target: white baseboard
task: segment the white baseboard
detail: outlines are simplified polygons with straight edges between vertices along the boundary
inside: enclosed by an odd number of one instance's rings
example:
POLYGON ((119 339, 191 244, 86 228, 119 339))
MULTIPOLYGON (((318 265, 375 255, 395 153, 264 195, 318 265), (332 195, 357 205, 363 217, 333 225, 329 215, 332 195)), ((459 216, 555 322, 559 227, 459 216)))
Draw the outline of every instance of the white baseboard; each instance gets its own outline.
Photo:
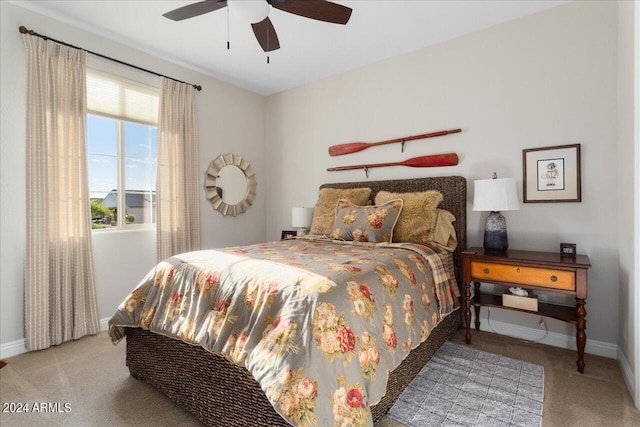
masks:
POLYGON ((22 339, 10 342, 0 345, 0 359, 5 359, 27 352, 26 347, 25 339, 22 339))
MULTIPOLYGON (((6 359, 10 357, 16 356, 27 352, 25 339, 21 339, 10 342, 4 344, 0 344, 0 359, 6 359)), ((100 319, 100 331, 102 332, 108 330, 108 322, 110 317, 100 319)))
POLYGON ((623 377, 628 388, 630 392, 631 396, 635 396, 635 388, 634 384, 635 380, 633 373, 623 351, 619 347, 617 353, 617 358, 623 377))
MULTIPOLYGON (((499 321, 492 319, 490 321, 490 326, 486 318, 481 318, 480 331, 494 332, 529 341, 534 341, 551 346, 573 350, 577 350, 575 336, 562 334, 553 332, 548 332, 545 337, 545 331, 541 329, 532 328, 499 321)), ((617 343, 615 344, 588 339, 585 348, 585 352, 591 354, 608 358, 617 359, 619 351, 617 343)), ((474 322, 474 316, 472 316, 472 329, 474 322)))
POLYGON ((104 318, 100 319, 100 330, 101 332, 106 331, 109 329, 108 322, 109 321, 111 317, 106 317, 108 318, 104 318))

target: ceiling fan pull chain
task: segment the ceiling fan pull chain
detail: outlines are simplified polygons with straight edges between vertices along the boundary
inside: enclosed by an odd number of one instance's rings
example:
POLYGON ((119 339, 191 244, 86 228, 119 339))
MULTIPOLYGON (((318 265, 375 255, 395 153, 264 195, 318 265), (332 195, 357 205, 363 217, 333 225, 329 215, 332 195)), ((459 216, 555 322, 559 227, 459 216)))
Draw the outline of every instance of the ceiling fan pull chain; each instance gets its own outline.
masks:
POLYGON ((227 14, 227 50, 230 50, 230 24, 229 13, 229 9, 227 6, 226 10, 227 14))

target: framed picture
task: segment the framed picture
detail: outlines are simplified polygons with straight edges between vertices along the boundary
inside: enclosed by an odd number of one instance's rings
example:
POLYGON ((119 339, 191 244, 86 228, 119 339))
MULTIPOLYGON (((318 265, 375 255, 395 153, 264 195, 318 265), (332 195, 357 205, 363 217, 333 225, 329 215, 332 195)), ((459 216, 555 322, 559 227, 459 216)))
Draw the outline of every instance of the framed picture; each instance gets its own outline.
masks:
POLYGON ((528 149, 523 150, 523 203, 566 202, 581 202, 580 144, 528 149))
POLYGON ((296 236, 297 235, 297 231, 293 230, 282 230, 281 236, 281 240, 290 239, 296 236))

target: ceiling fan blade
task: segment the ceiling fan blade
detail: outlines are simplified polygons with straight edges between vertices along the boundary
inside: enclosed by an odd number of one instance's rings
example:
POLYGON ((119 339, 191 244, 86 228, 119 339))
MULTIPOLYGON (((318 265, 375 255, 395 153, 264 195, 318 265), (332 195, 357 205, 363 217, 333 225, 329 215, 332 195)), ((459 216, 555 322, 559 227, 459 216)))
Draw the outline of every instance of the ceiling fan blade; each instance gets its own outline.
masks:
POLYGON ((349 20, 352 12, 351 8, 324 0, 267 0, 273 7, 290 13, 312 19, 331 23, 342 24, 346 24, 349 20))
POLYGON ((262 21, 251 24, 254 33, 258 42, 264 51, 267 52, 276 50, 280 48, 278 37, 274 27, 268 16, 262 21))
POLYGON ((163 14, 164 17, 175 21, 179 21, 194 17, 214 11, 227 6, 227 0, 205 0, 178 8, 163 14))

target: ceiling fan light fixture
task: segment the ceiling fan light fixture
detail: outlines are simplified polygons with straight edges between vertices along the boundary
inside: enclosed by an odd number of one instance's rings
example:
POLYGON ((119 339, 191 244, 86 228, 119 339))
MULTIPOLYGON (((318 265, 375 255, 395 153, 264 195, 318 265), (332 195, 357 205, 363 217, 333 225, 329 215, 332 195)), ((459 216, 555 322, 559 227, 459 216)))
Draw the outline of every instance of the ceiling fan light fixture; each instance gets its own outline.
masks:
POLYGON ((232 13, 240 15, 250 23, 255 23, 263 21, 269 14, 271 6, 267 2, 266 0, 227 0, 232 13))
MULTIPOLYGON (((177 8, 162 15, 174 21, 179 21, 212 12, 222 8, 229 7, 242 18, 250 23, 257 41, 266 53, 280 48, 278 37, 272 22, 269 18, 269 13, 272 7, 292 14, 320 21, 344 25, 348 22, 352 12, 351 8, 326 0, 201 0, 201 1, 177 8)), ((229 34, 229 9, 227 9, 227 49, 230 49, 229 34)))

